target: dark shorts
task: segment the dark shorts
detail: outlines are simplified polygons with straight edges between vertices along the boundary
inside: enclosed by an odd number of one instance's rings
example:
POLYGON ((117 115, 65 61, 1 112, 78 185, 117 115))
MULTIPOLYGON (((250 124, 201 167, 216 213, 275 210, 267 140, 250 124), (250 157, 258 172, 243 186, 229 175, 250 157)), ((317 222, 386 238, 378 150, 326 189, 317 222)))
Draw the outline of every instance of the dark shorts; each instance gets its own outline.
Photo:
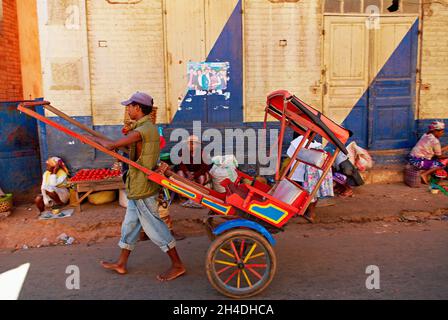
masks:
POLYGON ((410 156, 408 158, 408 162, 416 168, 420 170, 427 170, 435 168, 442 168, 445 166, 438 160, 432 160, 410 156))
POLYGON ((347 181, 348 185, 353 186, 360 186, 364 184, 364 182, 360 174, 358 169, 351 163, 349 159, 347 159, 339 164, 339 168, 340 168, 339 172, 343 174, 347 177, 347 181))

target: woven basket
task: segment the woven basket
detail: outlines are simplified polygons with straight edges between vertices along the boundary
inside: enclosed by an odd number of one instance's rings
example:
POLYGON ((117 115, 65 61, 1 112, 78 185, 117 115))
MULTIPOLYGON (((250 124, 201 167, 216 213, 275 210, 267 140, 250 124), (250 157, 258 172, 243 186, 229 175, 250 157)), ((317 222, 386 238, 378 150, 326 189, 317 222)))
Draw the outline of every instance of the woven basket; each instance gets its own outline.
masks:
POLYGON ((406 185, 413 188, 417 188, 421 186, 421 178, 420 174, 422 170, 420 170, 416 169, 413 165, 407 164, 404 170, 404 181, 406 185))
POLYGON ((0 196, 0 212, 6 212, 11 210, 13 205, 13 199, 12 194, 7 194, 4 196, 0 196))

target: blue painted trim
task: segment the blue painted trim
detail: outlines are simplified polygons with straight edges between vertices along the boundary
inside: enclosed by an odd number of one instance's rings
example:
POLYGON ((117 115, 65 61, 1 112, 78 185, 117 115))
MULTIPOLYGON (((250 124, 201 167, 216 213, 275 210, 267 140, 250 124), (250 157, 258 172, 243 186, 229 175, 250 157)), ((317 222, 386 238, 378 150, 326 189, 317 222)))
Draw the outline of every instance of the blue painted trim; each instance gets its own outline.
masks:
POLYGON ((229 208, 218 204, 211 201, 205 198, 203 198, 202 201, 202 203, 214 208, 224 214, 226 214, 229 209, 229 208))
POLYGON ((213 230, 213 234, 217 236, 228 230, 232 229, 241 228, 248 228, 258 232, 264 236, 269 242, 271 245, 275 245, 276 241, 275 240, 269 232, 264 227, 259 224, 255 222, 243 219, 235 219, 237 220, 232 220, 225 222, 221 224, 213 230))

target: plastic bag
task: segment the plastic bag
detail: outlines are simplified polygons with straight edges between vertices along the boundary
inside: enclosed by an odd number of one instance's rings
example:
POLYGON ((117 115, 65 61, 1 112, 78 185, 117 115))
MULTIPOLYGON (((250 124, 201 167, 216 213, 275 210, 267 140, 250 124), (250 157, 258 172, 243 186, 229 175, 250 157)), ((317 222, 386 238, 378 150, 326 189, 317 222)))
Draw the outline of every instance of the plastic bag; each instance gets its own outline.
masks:
POLYGON ((237 179, 238 175, 235 169, 238 167, 238 163, 234 155, 226 155, 224 156, 216 156, 212 158, 213 167, 211 168, 210 173, 212 177, 213 189, 218 192, 223 193, 225 192, 225 188, 220 183, 226 179, 230 179, 233 183, 237 179))
POLYGON ((358 169, 358 170, 362 172, 372 168, 373 166, 373 161, 367 150, 364 149, 360 147, 355 143, 357 142, 351 142, 347 147, 348 154, 350 162, 355 165, 358 169))

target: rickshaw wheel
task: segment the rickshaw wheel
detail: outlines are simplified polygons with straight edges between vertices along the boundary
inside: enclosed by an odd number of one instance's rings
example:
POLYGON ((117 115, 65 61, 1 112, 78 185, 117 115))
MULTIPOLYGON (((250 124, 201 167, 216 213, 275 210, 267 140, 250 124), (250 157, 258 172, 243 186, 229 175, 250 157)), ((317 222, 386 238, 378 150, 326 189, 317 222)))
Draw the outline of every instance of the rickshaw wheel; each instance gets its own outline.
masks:
POLYGON ((276 271, 276 257, 273 249, 269 242, 262 235, 255 231, 246 229, 234 229, 219 236, 214 240, 208 250, 206 258, 206 270, 207 276, 212 286, 222 294, 228 297, 238 299, 251 297, 258 294, 267 288, 274 276, 276 271))

